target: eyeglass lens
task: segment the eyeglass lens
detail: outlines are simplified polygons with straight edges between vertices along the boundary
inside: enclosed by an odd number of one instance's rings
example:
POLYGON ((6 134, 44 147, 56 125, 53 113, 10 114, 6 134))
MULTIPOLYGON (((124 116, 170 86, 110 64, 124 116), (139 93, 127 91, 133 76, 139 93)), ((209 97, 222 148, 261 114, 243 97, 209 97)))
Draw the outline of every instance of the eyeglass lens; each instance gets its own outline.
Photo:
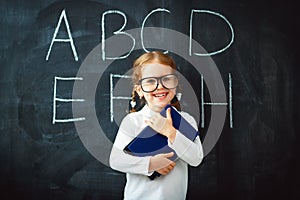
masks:
POLYGON ((165 76, 159 77, 150 77, 141 79, 141 86, 143 91, 146 92, 152 92, 156 90, 159 84, 158 80, 160 82, 164 88, 169 89, 176 88, 178 84, 178 80, 177 76, 173 74, 170 74, 165 76))

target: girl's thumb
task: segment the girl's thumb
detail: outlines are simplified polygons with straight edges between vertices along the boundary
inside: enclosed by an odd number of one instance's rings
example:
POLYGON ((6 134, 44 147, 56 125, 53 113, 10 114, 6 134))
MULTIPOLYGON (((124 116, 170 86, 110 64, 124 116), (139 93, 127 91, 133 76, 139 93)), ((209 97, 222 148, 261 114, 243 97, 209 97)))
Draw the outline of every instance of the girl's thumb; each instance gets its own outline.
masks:
POLYGON ((166 118, 168 119, 172 119, 171 112, 171 108, 168 108, 166 114, 166 118))
POLYGON ((167 153, 166 152, 165 157, 169 158, 173 156, 174 154, 174 152, 169 152, 171 153, 167 153))

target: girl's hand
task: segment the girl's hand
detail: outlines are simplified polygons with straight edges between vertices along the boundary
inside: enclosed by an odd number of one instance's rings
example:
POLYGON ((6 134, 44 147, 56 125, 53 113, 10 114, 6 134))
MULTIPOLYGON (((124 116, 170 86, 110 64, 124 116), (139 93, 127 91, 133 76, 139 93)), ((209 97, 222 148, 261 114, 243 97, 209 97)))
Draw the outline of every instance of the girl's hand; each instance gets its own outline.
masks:
POLYGON ((164 175, 166 175, 175 167, 176 163, 168 159, 169 158, 173 156, 175 154, 172 152, 164 154, 158 154, 150 158, 149 171, 156 171, 161 174, 164 175))
POLYGON ((176 134, 176 130, 173 126, 172 123, 171 110, 172 109, 168 108, 166 114, 166 118, 165 118, 158 113, 155 115, 149 120, 145 120, 145 123, 153 129, 159 133, 167 137, 171 143, 173 143, 175 139, 176 134))

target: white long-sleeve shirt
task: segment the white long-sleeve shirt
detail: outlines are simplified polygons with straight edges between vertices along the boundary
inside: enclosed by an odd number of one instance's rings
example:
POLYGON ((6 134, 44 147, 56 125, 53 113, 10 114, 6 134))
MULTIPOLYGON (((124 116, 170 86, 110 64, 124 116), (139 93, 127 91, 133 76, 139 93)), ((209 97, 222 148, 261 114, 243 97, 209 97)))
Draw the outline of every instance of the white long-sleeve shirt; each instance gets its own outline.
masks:
MULTIPOLYGON (((169 141, 168 145, 175 151, 179 158, 176 161, 176 165, 170 173, 164 176, 162 175, 152 180, 147 177, 154 173, 148 171, 150 159, 150 156, 144 157, 139 157, 126 154, 123 150, 146 126, 145 120, 151 118, 154 113, 146 104, 143 109, 138 112, 128 114, 122 121, 113 146, 110 157, 110 166, 114 169, 126 173, 126 178, 127 180, 124 192, 124 200, 171 200, 184 200, 186 197, 188 181, 188 171, 187 164, 193 166, 197 166, 201 163, 203 156, 202 146, 198 135, 194 141, 190 140, 178 131, 176 132, 176 136, 172 145, 169 141)), ((187 113, 181 111, 181 114, 193 127, 197 129, 197 125, 193 117, 192 117, 187 113)))

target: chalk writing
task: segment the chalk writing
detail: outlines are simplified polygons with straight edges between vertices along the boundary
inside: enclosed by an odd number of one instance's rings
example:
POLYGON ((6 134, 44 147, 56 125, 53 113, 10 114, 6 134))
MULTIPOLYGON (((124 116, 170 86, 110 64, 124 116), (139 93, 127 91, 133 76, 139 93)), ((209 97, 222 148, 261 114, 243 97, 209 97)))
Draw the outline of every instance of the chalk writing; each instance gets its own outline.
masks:
MULTIPOLYGON (((219 13, 208 10, 200 10, 192 9, 190 14, 189 39, 189 54, 190 56, 194 55, 199 56, 210 56, 218 54, 223 52, 231 46, 234 40, 234 33, 233 28, 231 24, 224 16, 219 13), (193 38, 193 17, 195 13, 205 13, 213 15, 219 17, 226 22, 230 29, 231 33, 231 39, 229 43, 224 48, 208 53, 199 53, 193 52, 192 42, 193 38)), ((128 57, 134 49, 136 42, 135 38, 130 34, 124 31, 127 24, 127 19, 126 14, 118 10, 110 10, 103 12, 101 22, 102 33, 101 38, 102 60, 109 60, 124 59, 128 57), (129 37, 132 41, 132 45, 130 51, 125 55, 117 57, 110 57, 106 56, 105 41, 106 37, 105 28, 105 17, 110 14, 114 14, 121 15, 124 20, 122 27, 118 30, 113 32, 113 34, 118 35, 123 35, 129 37)), ((63 10, 60 16, 50 45, 46 57, 46 61, 48 61, 54 42, 69 42, 74 56, 74 60, 78 61, 78 58, 75 46, 73 40, 65 9, 63 10), (56 38, 61 25, 62 20, 63 18, 65 23, 68 35, 67 39, 56 38)), ((147 20, 153 13, 158 12, 165 12, 170 13, 170 11, 164 8, 158 8, 151 11, 147 14, 142 23, 141 32, 140 34, 142 47, 145 52, 150 52, 146 48, 144 42, 144 35, 143 31, 147 20)), ((168 51, 163 52, 168 54, 168 51)))
MULTIPOLYGON (((231 46, 234 40, 234 33, 233 28, 229 21, 225 17, 219 13, 208 10, 200 10, 192 9, 190 15, 189 38, 189 42, 188 46, 189 56, 210 56, 218 54, 223 52, 231 46), (192 42, 193 38, 193 16, 197 13, 205 13, 209 14, 214 15, 224 20, 229 27, 231 32, 231 39, 229 43, 223 48, 209 53, 201 53, 193 52, 192 42)), ((134 37, 130 34, 124 31, 127 24, 127 19, 126 14, 118 10, 108 10, 102 13, 101 24, 102 31, 101 40, 101 46, 102 60, 109 60, 124 59, 128 57, 131 53, 135 47, 136 41, 134 37), (122 35, 128 37, 132 40, 132 45, 130 49, 126 55, 115 57, 106 55, 105 36, 106 36, 105 27, 105 20, 107 16, 112 14, 118 15, 122 16, 124 21, 122 26, 118 30, 113 32, 114 35, 122 35)), ((71 32, 65 9, 61 13, 50 44, 46 57, 46 61, 48 61, 54 42, 69 42, 74 56, 74 60, 78 61, 78 58, 71 32), (68 35, 68 38, 56 38, 61 25, 63 19, 64 21, 68 35)), ((63 81, 78 80, 82 80, 82 78, 76 77, 71 77, 67 78, 55 76, 54 84, 53 105, 53 116, 52 123, 54 124, 57 122, 71 122, 85 120, 84 117, 77 118, 63 119, 56 119, 56 102, 81 102, 85 99, 69 99, 57 98, 56 93, 57 81, 59 80, 63 81)), ((220 103, 216 102, 204 102, 203 81, 203 77, 201 74, 201 127, 204 128, 204 105, 218 106, 229 106, 229 119, 230 127, 233 128, 232 103, 232 81, 231 74, 229 74, 229 103, 225 102, 220 103)), ((128 100, 132 97, 120 96, 114 96, 113 89, 113 78, 130 78, 129 76, 116 74, 110 74, 110 121, 113 122, 114 116, 113 110, 114 108, 114 100, 128 100)), ((141 43, 142 47, 145 52, 149 52, 145 46, 144 41, 144 29, 146 22, 153 13, 160 12, 164 12, 171 13, 170 11, 164 8, 158 8, 149 12, 144 19, 142 23, 140 34, 141 43)), ((163 52, 168 54, 168 51, 163 52)))
MULTIPOLYGON (((189 36, 189 45, 188 49, 190 57, 194 55, 199 56, 210 56, 222 53, 223 52, 231 46, 234 40, 234 32, 233 28, 231 24, 224 16, 219 13, 208 10, 200 10, 192 9, 190 16, 189 36), (228 26, 229 26, 231 34, 231 39, 229 43, 223 48, 209 53, 201 53, 193 52, 192 42, 193 38, 193 17, 195 13, 205 13, 217 16, 218 17, 225 21, 228 26)), ((127 23, 127 19, 126 14, 118 10, 109 10, 105 12, 104 12, 102 16, 102 22, 101 20, 102 30, 102 58, 103 60, 110 59, 108 60, 122 59, 127 58, 131 53, 135 46, 135 38, 130 34, 123 31, 127 23), (105 46, 105 16, 109 14, 117 14, 121 15, 124 19, 124 23, 122 27, 118 30, 113 33, 116 35, 125 35, 131 38, 133 42, 131 49, 126 55, 118 57, 106 57, 105 46)), ((142 25, 140 35, 141 43, 142 47, 145 52, 149 52, 146 48, 144 42, 144 29, 146 21, 153 13, 158 12, 165 12, 170 13, 170 11, 164 8, 158 8, 153 10, 148 14, 147 14, 142 23, 142 25)), ((168 54, 168 51, 163 52, 168 54)))
POLYGON ((54 42, 70 42, 71 47, 74 57, 75 60, 78 61, 78 58, 76 50, 71 33, 69 24, 67 19, 66 12, 67 11, 63 10, 59 18, 58 23, 55 29, 51 43, 49 47, 49 49, 46 56, 46 61, 48 61, 54 42), (68 35, 68 39, 64 39, 56 38, 61 24, 63 18, 66 26, 66 28, 68 35))
POLYGON ((231 46, 234 40, 234 33, 233 28, 229 21, 222 15, 219 13, 207 10, 196 10, 192 9, 190 17, 190 29, 189 46, 189 54, 190 56, 194 55, 201 56, 210 56, 218 54, 223 52, 231 46), (194 13, 206 13, 214 15, 219 17, 225 21, 229 27, 232 35, 231 40, 228 45, 221 49, 210 53, 192 53, 192 48, 193 30, 193 17, 194 13))
POLYGON ((57 119, 56 116, 56 102, 82 102, 86 100, 82 99, 71 99, 57 98, 57 84, 58 80, 63 81, 68 81, 83 80, 83 78, 79 77, 59 77, 55 76, 54 79, 54 84, 53 101, 53 113, 52 124, 54 124, 57 122, 63 123, 66 122, 82 121, 85 120, 85 117, 76 118, 64 119, 57 119))
POLYGON ((202 74, 201 77, 201 113, 201 128, 204 128, 205 118, 204 114, 205 114, 204 110, 204 106, 206 105, 215 106, 229 106, 229 124, 230 128, 233 128, 233 119, 232 102, 232 78, 230 73, 229 73, 228 77, 229 81, 228 79, 229 85, 228 83, 229 93, 229 104, 226 102, 204 102, 204 85, 203 81, 204 79, 202 74))
POLYGON ((113 101, 118 99, 119 100, 121 99, 126 100, 130 100, 131 98, 132 97, 118 96, 114 96, 113 89, 114 87, 113 82, 113 78, 124 78, 129 79, 132 77, 127 75, 114 74, 110 74, 110 121, 113 122, 114 116, 114 106, 113 101))
MULTIPOLYGON (((142 47, 145 52, 150 52, 145 48, 144 41, 144 36, 143 32, 146 20, 151 16, 149 15, 151 15, 156 12, 166 12, 170 13, 170 11, 166 9, 162 8, 158 8, 154 10, 153 10, 147 15, 143 21, 141 29, 141 41, 142 47)), ((169 52, 167 51, 164 52, 165 54, 169 52)))
POLYGON ((108 59, 109 60, 123 59, 128 57, 134 48, 135 46, 135 38, 131 35, 123 31, 127 23, 127 19, 126 15, 122 12, 117 10, 108 10, 102 14, 101 27, 102 25, 102 59, 104 60, 108 59), (131 49, 126 55, 118 57, 106 57, 105 48, 105 16, 109 14, 118 14, 122 16, 124 20, 124 23, 122 27, 118 30, 113 33, 116 35, 125 35, 131 38, 133 42, 132 48, 131 49))

